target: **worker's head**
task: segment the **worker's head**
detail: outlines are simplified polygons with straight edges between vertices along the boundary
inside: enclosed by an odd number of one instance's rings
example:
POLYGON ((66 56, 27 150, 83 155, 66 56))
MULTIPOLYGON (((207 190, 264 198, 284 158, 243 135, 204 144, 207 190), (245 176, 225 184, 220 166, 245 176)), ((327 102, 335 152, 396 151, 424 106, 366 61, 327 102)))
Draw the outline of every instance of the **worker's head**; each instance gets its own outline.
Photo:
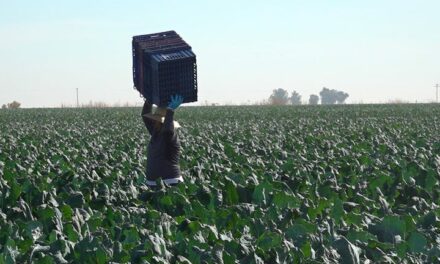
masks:
MULTIPOLYGON (((162 107, 157 107, 154 113, 155 114, 149 114, 143 115, 146 117, 156 122, 154 126, 155 130, 159 131, 161 128, 163 124, 167 110, 166 108, 162 107)), ((178 122, 174 121, 174 128, 179 128, 180 126, 178 122)))
POLYGON ((166 114, 166 108, 164 107, 157 107, 155 110, 154 115, 159 116, 162 118, 162 122, 166 114))
POLYGON ((155 130, 160 130, 164 121, 166 113, 166 108, 158 107, 157 107, 155 111, 153 117, 154 115, 155 119, 152 119, 156 121, 155 124, 155 130))

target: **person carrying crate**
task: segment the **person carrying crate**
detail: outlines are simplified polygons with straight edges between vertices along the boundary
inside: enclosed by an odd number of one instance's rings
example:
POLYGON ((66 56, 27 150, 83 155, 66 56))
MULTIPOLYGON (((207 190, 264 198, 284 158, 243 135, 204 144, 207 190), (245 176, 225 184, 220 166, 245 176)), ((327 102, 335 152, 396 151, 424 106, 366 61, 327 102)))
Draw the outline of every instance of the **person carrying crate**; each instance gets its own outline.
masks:
POLYGON ((151 137, 148 147, 146 174, 147 179, 146 184, 151 187, 157 186, 157 180, 160 179, 167 185, 176 185, 180 182, 183 182, 179 165, 180 148, 180 144, 176 130, 180 126, 178 122, 174 121, 174 113, 183 101, 183 97, 179 95, 171 96, 171 100, 166 108, 160 107, 157 108, 154 114, 152 112, 152 104, 146 100, 145 100, 141 115, 144 123, 151 137))

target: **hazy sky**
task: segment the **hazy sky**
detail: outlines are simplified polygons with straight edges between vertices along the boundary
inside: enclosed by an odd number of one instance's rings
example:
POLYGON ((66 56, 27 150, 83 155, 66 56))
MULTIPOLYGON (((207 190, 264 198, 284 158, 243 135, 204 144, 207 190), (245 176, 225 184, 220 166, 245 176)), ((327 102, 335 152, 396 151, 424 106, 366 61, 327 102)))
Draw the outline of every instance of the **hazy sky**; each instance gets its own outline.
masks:
POLYGON ((101 1, 97 0, 53 1, 12 1, 0 0, 0 104, 17 100, 25 107, 59 106, 63 103, 75 105, 75 88, 79 88, 79 102, 100 101, 110 103, 141 102, 139 95, 132 87, 131 36, 175 29, 192 47, 198 60, 199 102, 240 103, 266 99, 276 87, 290 91, 297 90, 306 101, 311 93, 319 93, 323 86, 348 92, 350 96, 347 102, 386 102, 392 99, 424 102, 435 99, 435 83, 440 82, 440 0, 384 0, 356 1, 350 0, 254 1, 165 1, 101 1))

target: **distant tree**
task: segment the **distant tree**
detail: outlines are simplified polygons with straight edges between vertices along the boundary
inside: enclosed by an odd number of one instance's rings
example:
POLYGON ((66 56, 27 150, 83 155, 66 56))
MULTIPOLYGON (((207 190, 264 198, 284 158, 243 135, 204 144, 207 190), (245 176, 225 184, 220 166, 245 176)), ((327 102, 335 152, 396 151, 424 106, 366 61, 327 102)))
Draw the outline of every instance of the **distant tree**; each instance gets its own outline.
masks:
POLYGON ((12 109, 16 109, 20 108, 21 104, 19 102, 15 101, 12 102, 7 104, 7 108, 12 109))
POLYGON ((281 88, 280 88, 273 90, 272 94, 269 98, 269 101, 271 105, 285 105, 287 104, 289 100, 288 93, 287 91, 281 88))
POLYGON ((336 94, 336 102, 339 104, 343 104, 345 101, 349 96, 349 94, 341 91, 338 91, 336 94))
POLYGON ((8 108, 7 107, 4 103, 1 108, 4 109, 8 108))
POLYGON ((333 91, 325 87, 323 87, 322 91, 320 93, 321 100, 321 104, 335 104, 336 100, 333 91))
POLYGON ((312 105, 317 105, 319 101, 319 96, 314 94, 312 94, 311 96, 310 94, 309 100, 309 104, 312 105))
POLYGON ((289 99, 290 103, 293 105, 301 105, 301 96, 298 92, 294 91, 293 91, 290 98, 289 99))
POLYGON ((345 101, 347 97, 348 99, 349 94, 345 93, 346 92, 338 91, 333 89, 329 89, 325 87, 324 86, 322 90, 320 93, 321 100, 321 104, 336 104, 334 103, 343 104, 345 101))

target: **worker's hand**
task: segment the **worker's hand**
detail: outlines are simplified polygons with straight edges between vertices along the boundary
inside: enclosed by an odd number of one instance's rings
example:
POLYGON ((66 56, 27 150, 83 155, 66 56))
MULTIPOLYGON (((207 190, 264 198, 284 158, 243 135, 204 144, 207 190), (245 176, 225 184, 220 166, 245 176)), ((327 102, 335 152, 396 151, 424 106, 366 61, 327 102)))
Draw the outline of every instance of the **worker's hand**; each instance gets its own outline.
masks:
POLYGON ((180 106, 181 103, 182 105, 183 100, 184 100, 182 96, 178 95, 174 95, 176 96, 171 96, 171 100, 168 105, 168 108, 172 108, 170 109, 175 110, 180 106))

